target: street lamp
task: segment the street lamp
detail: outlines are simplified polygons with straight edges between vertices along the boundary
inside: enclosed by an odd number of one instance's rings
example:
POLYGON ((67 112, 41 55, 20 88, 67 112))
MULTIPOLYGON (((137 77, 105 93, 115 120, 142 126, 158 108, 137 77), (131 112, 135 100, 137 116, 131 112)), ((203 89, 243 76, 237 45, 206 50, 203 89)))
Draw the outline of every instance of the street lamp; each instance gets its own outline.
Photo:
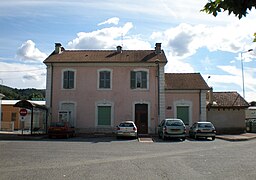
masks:
POLYGON ((244 81, 244 74, 243 61, 243 55, 242 57, 243 53, 245 53, 253 51, 253 49, 249 49, 249 50, 241 52, 241 63, 242 77, 242 86, 243 94, 243 98, 245 98, 245 94, 244 81))

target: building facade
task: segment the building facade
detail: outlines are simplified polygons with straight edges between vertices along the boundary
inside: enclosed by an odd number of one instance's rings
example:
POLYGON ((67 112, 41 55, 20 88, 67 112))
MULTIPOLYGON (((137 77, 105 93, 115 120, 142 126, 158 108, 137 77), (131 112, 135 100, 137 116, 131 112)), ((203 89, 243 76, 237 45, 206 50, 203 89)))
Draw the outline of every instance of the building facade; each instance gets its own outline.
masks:
POLYGON ((122 46, 118 46, 116 50, 66 50, 58 43, 56 43, 54 52, 44 61, 47 67, 46 101, 46 105, 49 109, 49 121, 62 121, 66 120, 76 127, 77 132, 85 133, 94 132, 112 132, 121 121, 128 120, 134 121, 137 125, 139 134, 155 134, 159 120, 165 118, 164 77, 164 66, 168 62, 164 52, 161 48, 161 44, 157 42, 154 50, 122 50, 122 46))

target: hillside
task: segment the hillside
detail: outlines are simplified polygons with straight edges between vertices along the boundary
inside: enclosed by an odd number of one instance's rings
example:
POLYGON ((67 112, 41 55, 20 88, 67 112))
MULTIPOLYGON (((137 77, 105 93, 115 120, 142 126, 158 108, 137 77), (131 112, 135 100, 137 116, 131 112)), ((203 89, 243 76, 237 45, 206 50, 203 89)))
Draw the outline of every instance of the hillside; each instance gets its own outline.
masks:
POLYGON ((1 85, 0 86, 0 93, 4 94, 6 96, 2 99, 5 100, 23 100, 21 99, 32 100, 37 99, 44 100, 45 96, 45 89, 33 89, 35 88, 21 89, 13 88, 1 85))

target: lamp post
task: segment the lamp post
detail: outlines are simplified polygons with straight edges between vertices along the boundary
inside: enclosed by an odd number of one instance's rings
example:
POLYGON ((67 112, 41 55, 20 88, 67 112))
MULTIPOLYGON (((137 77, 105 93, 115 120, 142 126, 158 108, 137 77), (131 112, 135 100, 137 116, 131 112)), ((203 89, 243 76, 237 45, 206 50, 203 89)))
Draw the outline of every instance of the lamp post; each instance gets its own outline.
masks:
POLYGON ((244 75, 243 60, 243 53, 245 53, 253 51, 253 49, 249 49, 249 50, 241 52, 241 63, 242 77, 242 84, 243 98, 245 98, 245 94, 244 79, 244 75))

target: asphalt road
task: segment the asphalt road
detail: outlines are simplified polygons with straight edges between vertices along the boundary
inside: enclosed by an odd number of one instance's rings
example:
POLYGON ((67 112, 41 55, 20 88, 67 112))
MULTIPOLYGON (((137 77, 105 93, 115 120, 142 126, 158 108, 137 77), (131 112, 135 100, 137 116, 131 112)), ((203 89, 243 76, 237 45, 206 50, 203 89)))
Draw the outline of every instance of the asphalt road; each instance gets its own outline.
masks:
POLYGON ((145 143, 129 139, 119 140, 110 137, 108 138, 92 138, 84 139, 80 138, 57 140, 59 139, 34 141, 0 141, 0 180, 19 179, 57 180, 70 179, 70 180, 83 179, 102 179, 106 180, 111 179, 147 179, 151 180, 162 179, 200 179, 218 179, 222 180, 226 179, 235 180, 239 179, 243 180, 256 178, 256 155, 255 151, 256 147, 256 140, 236 142, 231 142, 217 139, 213 141, 199 140, 201 141, 186 140, 185 142, 169 140, 164 142, 161 140, 151 143, 145 143))

